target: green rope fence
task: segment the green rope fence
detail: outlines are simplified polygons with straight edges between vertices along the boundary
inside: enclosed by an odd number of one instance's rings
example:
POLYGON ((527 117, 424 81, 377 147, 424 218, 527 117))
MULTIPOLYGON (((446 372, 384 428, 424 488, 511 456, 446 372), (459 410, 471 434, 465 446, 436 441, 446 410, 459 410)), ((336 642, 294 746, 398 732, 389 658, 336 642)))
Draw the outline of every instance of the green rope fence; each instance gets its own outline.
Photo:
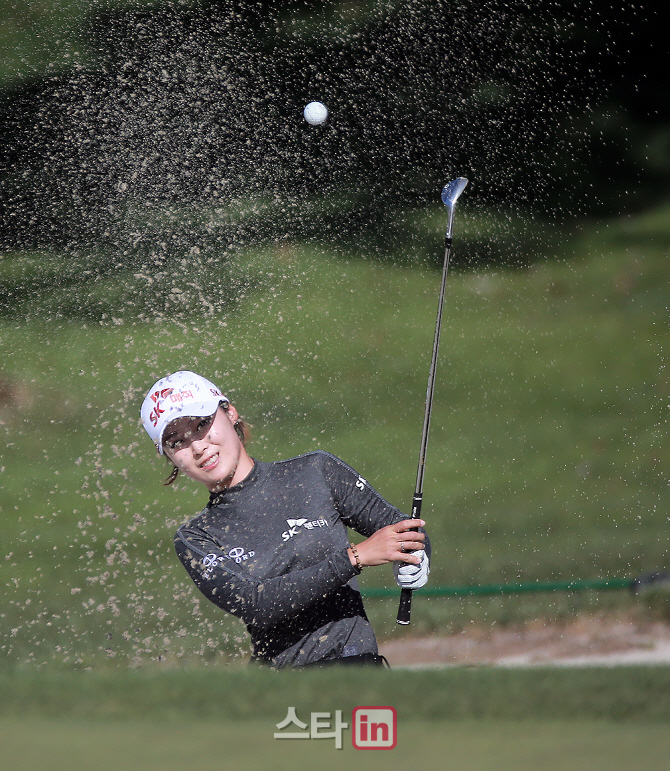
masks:
MULTIPOLYGON (((554 592, 558 591, 573 592, 592 590, 633 589, 635 581, 629 578, 610 578, 612 579, 576 580, 560 582, 530 582, 526 583, 451 587, 435 587, 427 586, 417 591, 426 596, 448 596, 495 595, 518 594, 536 592, 554 592)), ((368 588, 362 590, 362 596, 372 598, 396 596, 398 592, 398 588, 368 588)))

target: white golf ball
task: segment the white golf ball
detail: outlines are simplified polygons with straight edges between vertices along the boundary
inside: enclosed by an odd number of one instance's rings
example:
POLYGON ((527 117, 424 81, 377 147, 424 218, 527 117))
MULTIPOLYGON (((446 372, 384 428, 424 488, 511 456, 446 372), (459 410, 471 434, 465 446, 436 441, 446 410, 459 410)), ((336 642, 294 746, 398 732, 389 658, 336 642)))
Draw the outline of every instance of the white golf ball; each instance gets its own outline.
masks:
POLYGON ((318 125, 323 123, 328 117, 328 110, 324 104, 318 101, 313 101, 306 105, 303 112, 304 117, 307 122, 312 125, 318 125))

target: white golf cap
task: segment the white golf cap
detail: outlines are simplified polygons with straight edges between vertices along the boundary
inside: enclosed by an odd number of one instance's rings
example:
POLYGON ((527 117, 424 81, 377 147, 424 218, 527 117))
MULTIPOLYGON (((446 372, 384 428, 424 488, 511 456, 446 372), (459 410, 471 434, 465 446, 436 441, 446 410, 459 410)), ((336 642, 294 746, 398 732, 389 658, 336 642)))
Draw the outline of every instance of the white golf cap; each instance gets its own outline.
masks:
POLYGON ((172 421, 180 417, 195 417, 208 416, 215 413, 220 402, 229 400, 216 385, 199 375, 189 371, 178 371, 159 380, 154 384, 144 399, 141 410, 141 416, 144 428, 154 443, 159 454, 163 454, 162 439, 165 428, 172 421))

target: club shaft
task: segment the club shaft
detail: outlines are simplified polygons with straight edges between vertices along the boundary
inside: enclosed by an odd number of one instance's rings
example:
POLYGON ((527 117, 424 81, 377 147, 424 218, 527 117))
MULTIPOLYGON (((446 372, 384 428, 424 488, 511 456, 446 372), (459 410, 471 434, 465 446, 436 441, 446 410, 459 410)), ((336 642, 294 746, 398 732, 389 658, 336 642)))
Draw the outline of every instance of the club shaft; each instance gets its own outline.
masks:
MULTIPOLYGON (((441 330, 444 303, 451 245, 451 237, 446 237, 445 242, 445 251, 435 331, 432 354, 427 387, 424 417, 414 497, 421 496, 423 491, 425 464, 432 408, 441 330)), ((412 517, 416 517, 413 510, 412 517)))
MULTIPOLYGON (((442 321, 451 246, 451 219, 445 238, 445 249, 436 323, 426 396, 423 426, 422 431, 416 482, 411 512, 411 518, 416 519, 420 517, 423 495, 424 472, 431 417, 442 321)), ((410 624, 411 614, 412 589, 402 588, 396 622, 401 625, 406 625, 410 624)))

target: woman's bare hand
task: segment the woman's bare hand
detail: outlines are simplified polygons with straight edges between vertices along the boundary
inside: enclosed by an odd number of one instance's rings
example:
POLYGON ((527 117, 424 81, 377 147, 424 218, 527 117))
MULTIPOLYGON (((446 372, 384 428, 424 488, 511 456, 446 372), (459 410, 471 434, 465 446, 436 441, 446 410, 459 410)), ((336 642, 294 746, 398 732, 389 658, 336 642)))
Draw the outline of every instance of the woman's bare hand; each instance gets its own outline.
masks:
MULTIPOLYGON (((425 534, 415 530, 415 528, 424 526, 425 522, 420 519, 407 519, 380 529, 367 539, 356 545, 356 549, 362 566, 376 566, 392 562, 403 562, 417 565, 421 563, 421 557, 411 552, 424 549, 425 534)), ((352 565, 356 566, 356 560, 350 548, 349 553, 352 565)))

